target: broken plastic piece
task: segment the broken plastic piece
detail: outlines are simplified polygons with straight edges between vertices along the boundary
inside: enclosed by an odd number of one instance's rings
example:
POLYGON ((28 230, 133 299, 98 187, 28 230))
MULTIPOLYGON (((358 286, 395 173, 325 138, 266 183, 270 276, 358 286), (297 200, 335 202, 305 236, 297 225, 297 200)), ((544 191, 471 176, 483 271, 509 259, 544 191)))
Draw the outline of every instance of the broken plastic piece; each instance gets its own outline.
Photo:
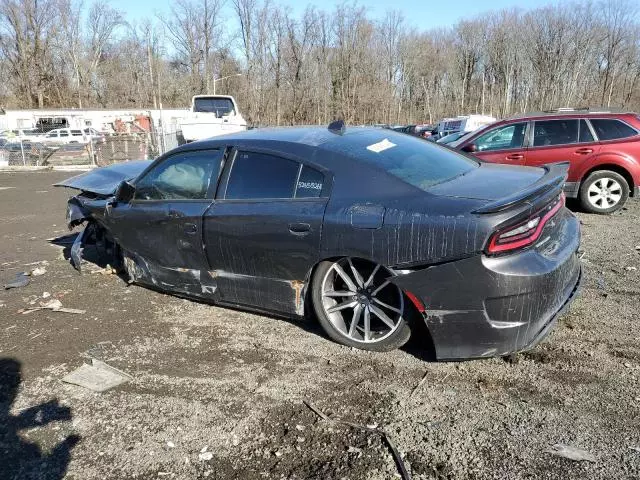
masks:
POLYGON ((41 267, 37 267, 31 271, 30 275, 34 277, 36 276, 40 276, 45 274, 47 270, 44 267, 40 266, 41 267))
POLYGON ((29 284, 30 280, 26 272, 19 272, 13 281, 9 283, 4 285, 4 288, 7 289, 18 288, 23 287, 29 284))

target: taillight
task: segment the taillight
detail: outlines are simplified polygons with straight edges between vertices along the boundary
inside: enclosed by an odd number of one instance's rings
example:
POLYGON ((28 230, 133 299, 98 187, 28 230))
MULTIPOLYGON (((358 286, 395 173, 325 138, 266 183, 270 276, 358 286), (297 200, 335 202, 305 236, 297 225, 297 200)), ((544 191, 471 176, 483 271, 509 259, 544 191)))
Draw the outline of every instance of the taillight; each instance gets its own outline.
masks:
POLYGON ((537 241, 540 236, 545 225, 562 207, 566 199, 563 192, 556 204, 549 210, 544 209, 531 216, 530 218, 523 222, 500 230, 493 234, 490 240, 489 245, 487 250, 489 254, 502 253, 523 248, 537 241))

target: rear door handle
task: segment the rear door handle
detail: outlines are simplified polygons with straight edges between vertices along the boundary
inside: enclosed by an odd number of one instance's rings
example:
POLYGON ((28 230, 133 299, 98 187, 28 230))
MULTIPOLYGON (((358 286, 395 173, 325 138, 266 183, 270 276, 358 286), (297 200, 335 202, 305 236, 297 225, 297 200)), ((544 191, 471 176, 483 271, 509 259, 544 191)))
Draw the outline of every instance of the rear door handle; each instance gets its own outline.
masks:
POLYGON ((187 234, 194 234, 198 232, 198 229, 196 224, 192 223, 185 223, 183 227, 184 232, 187 234))
POLYGON ((311 232, 311 228, 310 224, 306 223, 292 223, 288 226, 290 233, 291 233, 295 235, 302 236, 306 235, 311 232))
POLYGON ((593 153, 593 149, 589 148, 579 148, 575 150, 575 153, 580 154, 588 154, 593 153))
POLYGON ((511 160, 522 160, 524 157, 524 155, 520 154, 511 154, 506 157, 506 159, 511 160))

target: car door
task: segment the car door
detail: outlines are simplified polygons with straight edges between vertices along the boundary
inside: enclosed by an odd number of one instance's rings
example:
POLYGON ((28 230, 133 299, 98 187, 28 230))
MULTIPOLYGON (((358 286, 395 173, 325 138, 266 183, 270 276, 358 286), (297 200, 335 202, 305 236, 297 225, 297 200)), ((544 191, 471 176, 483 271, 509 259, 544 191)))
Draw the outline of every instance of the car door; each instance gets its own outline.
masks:
POLYGON ((525 164, 529 166, 540 166, 550 163, 569 161, 568 183, 573 183, 579 181, 578 172, 598 155, 600 147, 585 119, 568 118, 564 119, 538 120, 533 121, 533 132, 531 145, 527 152, 525 164))
POLYGON ((171 154, 154 165, 135 181, 135 195, 130 203, 112 205, 105 217, 105 222, 124 251, 126 265, 130 274, 137 281, 168 290, 202 296, 207 294, 200 281, 202 273, 209 271, 203 248, 203 215, 212 202, 222 158, 222 150, 206 149, 171 154))
POLYGON ((525 140, 529 126, 528 122, 524 121, 522 122, 512 123, 498 126, 485 132, 471 142, 475 147, 474 155, 485 161, 496 163, 510 164, 515 165, 524 165, 526 157, 526 144, 525 140))
POLYGON ((303 313, 303 288, 310 270, 318 262, 322 224, 330 186, 330 174, 292 158, 287 158, 257 150, 241 149, 232 153, 214 203, 204 216, 206 254, 212 270, 211 277, 217 289, 220 300, 232 304, 244 305, 282 313, 303 313))

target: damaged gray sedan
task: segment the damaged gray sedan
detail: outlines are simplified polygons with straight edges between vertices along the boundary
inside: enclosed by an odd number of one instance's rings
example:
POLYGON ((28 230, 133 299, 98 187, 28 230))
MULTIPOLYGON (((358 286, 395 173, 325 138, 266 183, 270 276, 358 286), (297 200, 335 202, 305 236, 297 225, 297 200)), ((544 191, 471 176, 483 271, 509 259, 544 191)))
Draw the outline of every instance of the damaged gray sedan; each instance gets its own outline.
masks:
POLYGON ((335 127, 331 129, 317 127, 255 130, 184 145, 151 162, 129 162, 87 172, 58 184, 82 191, 68 202, 69 227, 87 224, 72 248, 72 264, 81 269, 83 245, 99 240, 111 245, 110 253, 134 283, 218 304, 294 317, 313 312, 329 337, 345 345, 384 352, 404 345, 417 322, 428 327, 419 331, 438 359, 460 359, 505 355, 531 348, 549 333, 561 311, 576 297, 582 271, 576 254, 580 239, 579 221, 564 206, 563 186, 567 165, 530 168, 480 163, 464 155, 420 139, 385 130, 335 127))

